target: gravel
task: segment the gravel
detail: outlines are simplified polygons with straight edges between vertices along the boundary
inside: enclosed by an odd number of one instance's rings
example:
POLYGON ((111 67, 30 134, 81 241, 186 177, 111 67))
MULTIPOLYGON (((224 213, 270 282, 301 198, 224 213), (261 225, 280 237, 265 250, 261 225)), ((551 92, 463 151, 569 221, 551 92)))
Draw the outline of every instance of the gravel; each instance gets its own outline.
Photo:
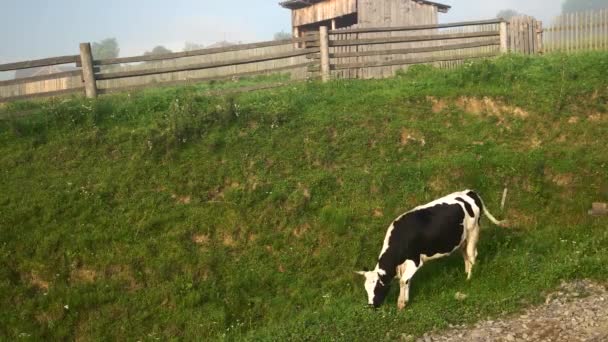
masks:
POLYGON ((463 325, 455 326, 449 330, 436 333, 427 333, 416 341, 433 342, 462 341, 480 342, 485 341, 506 341, 510 342, 535 341, 603 342, 608 341, 608 291, 606 287, 587 280, 582 280, 569 283, 563 283, 556 292, 549 294, 546 298, 545 304, 529 309, 518 315, 500 319, 483 321, 472 327, 463 325))

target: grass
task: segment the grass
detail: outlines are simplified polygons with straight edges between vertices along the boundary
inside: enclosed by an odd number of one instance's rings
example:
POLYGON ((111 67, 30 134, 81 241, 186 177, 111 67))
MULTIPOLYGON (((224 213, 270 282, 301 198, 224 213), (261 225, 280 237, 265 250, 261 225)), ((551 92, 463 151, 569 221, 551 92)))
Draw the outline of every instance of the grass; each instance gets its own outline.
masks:
POLYGON ((420 66, 389 80, 312 83, 225 97, 204 95, 197 87, 172 88, 106 96, 95 101, 73 98, 9 104, 0 111, 0 175, 0 339, 163 340, 390 340, 515 311, 538 302, 562 280, 581 278, 608 280, 608 232, 605 218, 586 215, 592 201, 608 201, 608 159, 604 138, 608 129, 608 54, 588 53, 570 56, 554 55, 539 57, 505 56, 496 60, 472 63, 451 72, 420 66), (396 311, 396 285, 380 311, 366 309, 363 282, 353 271, 374 265, 387 227, 395 216, 416 205, 464 188, 478 189, 491 211, 516 223, 508 231, 484 224, 473 281, 466 283, 463 263, 459 254, 427 265, 413 279, 411 305, 403 312, 396 311), (504 214, 498 208, 503 185, 508 184, 510 194, 504 214), (469 295, 462 303, 453 298, 457 291, 469 295))

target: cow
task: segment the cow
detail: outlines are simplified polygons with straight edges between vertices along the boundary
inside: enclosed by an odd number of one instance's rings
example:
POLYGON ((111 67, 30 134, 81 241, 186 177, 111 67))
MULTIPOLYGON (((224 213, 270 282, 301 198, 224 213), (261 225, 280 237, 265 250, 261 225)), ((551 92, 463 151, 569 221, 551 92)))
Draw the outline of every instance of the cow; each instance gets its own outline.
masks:
POLYGON ((388 293, 391 281, 395 277, 399 279, 400 287, 400 292, 398 300, 398 307, 401 311, 409 300, 409 290, 412 277, 426 262, 450 255, 460 247, 463 255, 467 280, 471 280, 472 270, 477 258, 477 246, 480 230, 480 222, 482 213, 495 224, 502 227, 506 227, 506 221, 498 221, 486 208, 481 198, 475 191, 466 190, 459 192, 453 193, 424 205, 419 206, 399 216, 388 228, 376 267, 373 271, 367 271, 355 272, 365 277, 365 288, 368 298, 368 303, 370 307, 378 308, 383 302, 388 293))

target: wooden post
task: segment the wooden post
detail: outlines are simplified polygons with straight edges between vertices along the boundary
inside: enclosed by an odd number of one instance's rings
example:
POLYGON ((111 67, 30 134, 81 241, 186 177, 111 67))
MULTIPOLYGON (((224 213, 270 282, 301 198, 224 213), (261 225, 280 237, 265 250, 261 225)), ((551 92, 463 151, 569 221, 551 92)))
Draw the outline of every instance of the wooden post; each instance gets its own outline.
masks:
POLYGON ((87 98, 97 98, 97 90, 95 76, 93 66, 93 61, 90 43, 80 43, 80 53, 82 69, 82 75, 84 83, 85 89, 85 93, 87 98))
POLYGON ((500 23, 500 42, 501 50, 500 48, 501 53, 508 53, 508 31, 507 27, 508 23, 504 21, 500 23))
MULTIPOLYGON (((298 27, 293 27, 292 36, 294 38, 300 38, 300 31, 298 27)), ((300 43, 296 42, 295 44, 294 42, 294 48, 298 49, 299 48, 304 47, 302 46, 306 47, 306 43, 300 43)))
POLYGON ((328 28, 325 26, 320 26, 320 39, 321 71, 322 82, 328 82, 330 79, 330 70, 329 47, 329 41, 328 28))
POLYGON ((544 46, 543 41, 544 37, 543 22, 541 21, 537 21, 537 33, 536 31, 537 37, 537 46, 538 50, 537 53, 542 54, 544 53, 544 46))

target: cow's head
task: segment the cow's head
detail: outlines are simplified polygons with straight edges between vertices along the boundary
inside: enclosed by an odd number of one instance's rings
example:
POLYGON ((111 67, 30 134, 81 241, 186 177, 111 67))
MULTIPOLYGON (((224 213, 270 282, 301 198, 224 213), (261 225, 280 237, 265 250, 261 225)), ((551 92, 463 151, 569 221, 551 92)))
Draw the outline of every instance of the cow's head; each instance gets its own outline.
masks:
POLYGON ((361 271, 356 273, 364 276, 366 280, 365 281, 365 289, 367 293, 368 297, 368 304, 376 308, 382 304, 388 293, 390 284, 390 280, 386 281, 382 280, 382 276, 379 272, 379 270, 372 271, 361 271))

